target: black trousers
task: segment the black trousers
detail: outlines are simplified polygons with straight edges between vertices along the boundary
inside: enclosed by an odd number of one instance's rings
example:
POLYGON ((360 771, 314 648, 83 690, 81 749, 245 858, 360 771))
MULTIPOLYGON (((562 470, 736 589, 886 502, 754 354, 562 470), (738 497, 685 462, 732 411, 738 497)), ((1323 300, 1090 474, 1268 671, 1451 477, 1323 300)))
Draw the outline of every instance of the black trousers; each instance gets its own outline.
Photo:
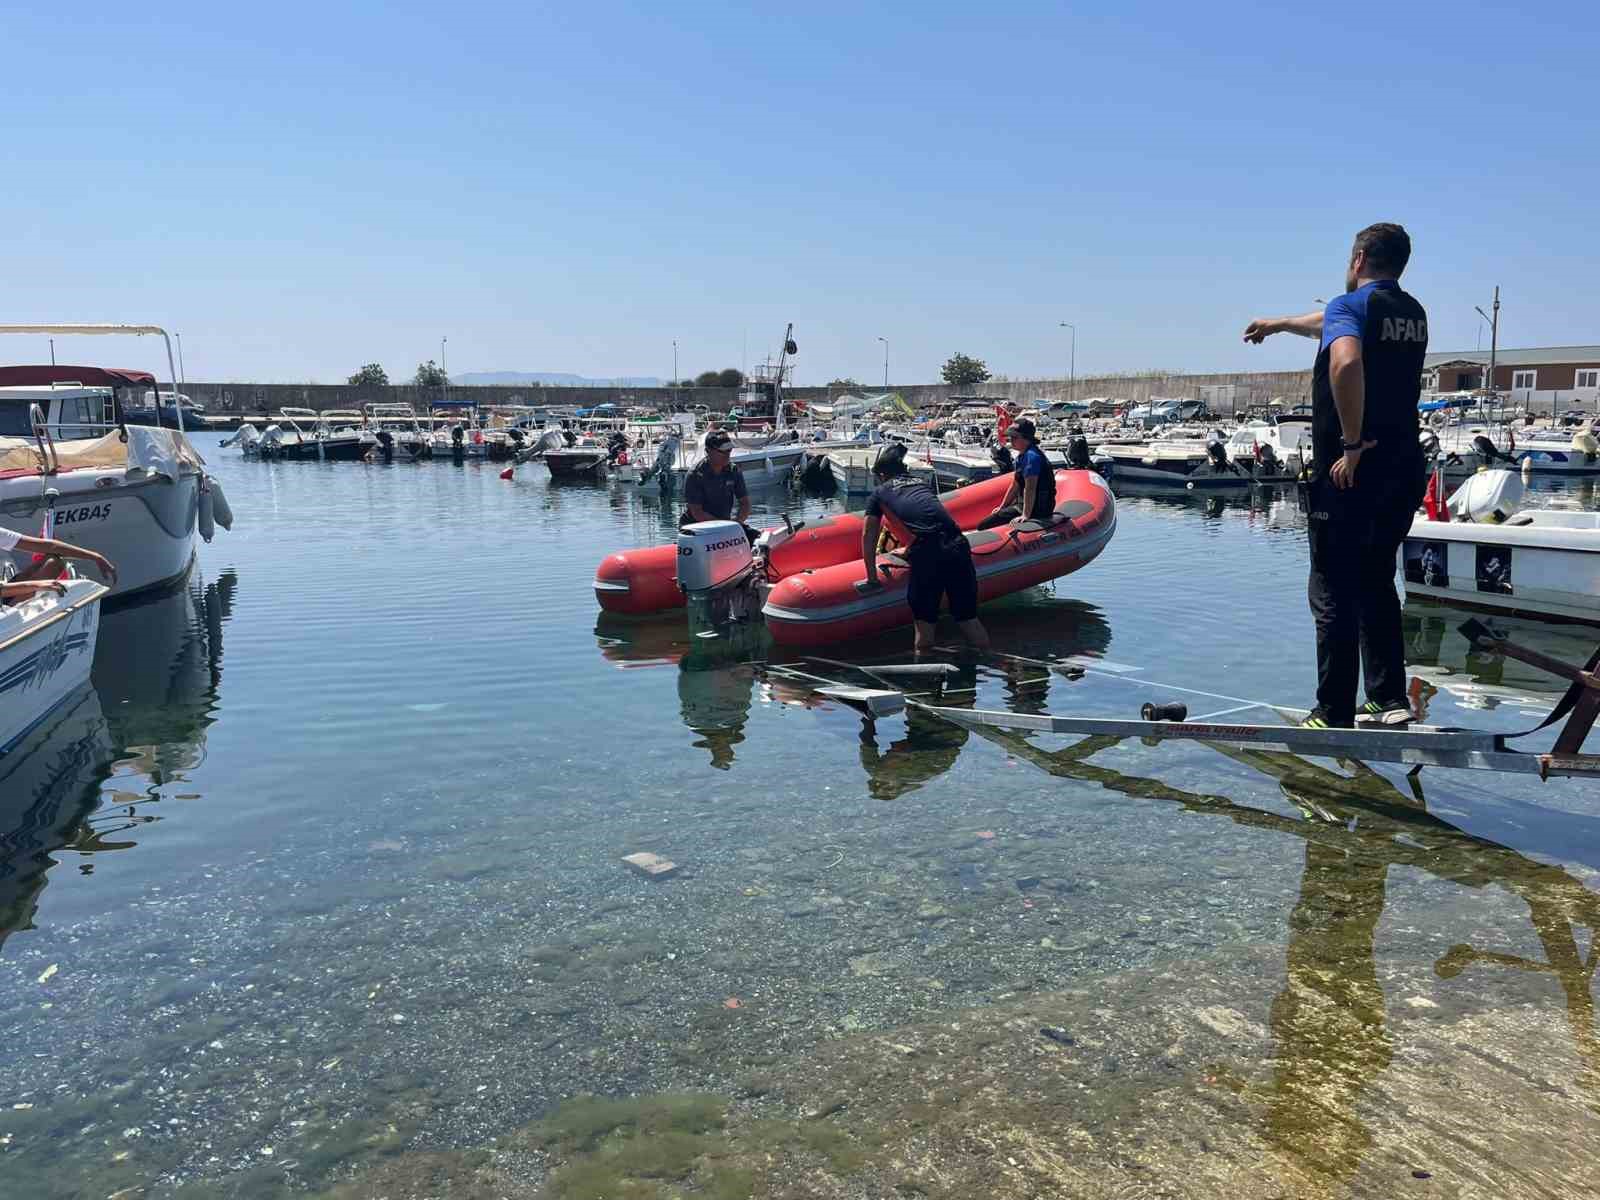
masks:
POLYGON ((1384 705, 1406 700, 1406 681, 1400 602, 1395 584, 1398 550, 1409 530, 1426 487, 1426 470, 1420 455, 1380 459, 1367 452, 1358 469, 1355 487, 1341 490, 1333 486, 1322 463, 1309 487, 1310 570, 1308 596, 1316 630, 1318 683, 1317 701, 1332 724, 1348 724, 1354 719, 1360 674, 1364 674, 1367 699, 1384 705))

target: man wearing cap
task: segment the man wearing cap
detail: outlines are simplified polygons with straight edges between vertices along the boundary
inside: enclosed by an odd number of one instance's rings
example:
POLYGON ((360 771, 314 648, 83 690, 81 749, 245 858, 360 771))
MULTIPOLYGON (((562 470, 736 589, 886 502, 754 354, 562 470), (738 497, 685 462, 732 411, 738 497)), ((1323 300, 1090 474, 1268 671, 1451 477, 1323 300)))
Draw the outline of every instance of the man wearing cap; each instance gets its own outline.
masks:
POLYGON ((1012 424, 1006 434, 1016 457, 1012 483, 1000 505, 979 523, 978 529, 988 529, 1014 521, 1029 519, 1050 522, 1054 518, 1055 498, 1054 471, 1037 443, 1035 424, 1025 417, 1012 424))
POLYGON ((881 526, 886 521, 904 548, 902 554, 911 567, 906 595, 915 623, 915 649, 920 652, 933 648, 941 599, 948 597, 950 610, 964 637, 977 647, 988 647, 987 632, 977 618, 978 590, 976 574, 969 544, 930 484, 910 478, 904 466, 905 446, 895 442, 879 453, 872 469, 879 484, 866 503, 862 545, 867 587, 879 587, 877 556, 881 526))
MULTIPOLYGON (((715 520, 738 520, 742 525, 747 522, 751 509, 746 483, 739 468, 731 462, 733 443, 727 432, 713 430, 704 437, 705 454, 701 462, 687 474, 685 488, 686 511, 679 525, 715 520)), ((746 525, 746 533, 754 540, 754 533, 746 525)))

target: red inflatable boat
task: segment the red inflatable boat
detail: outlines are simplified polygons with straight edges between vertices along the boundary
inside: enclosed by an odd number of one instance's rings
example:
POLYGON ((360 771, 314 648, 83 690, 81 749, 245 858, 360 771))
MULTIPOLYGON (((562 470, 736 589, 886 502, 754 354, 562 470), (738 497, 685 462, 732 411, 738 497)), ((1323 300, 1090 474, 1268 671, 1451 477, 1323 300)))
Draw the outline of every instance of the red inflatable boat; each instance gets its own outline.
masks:
MULTIPOLYGON (((675 543, 620 552, 608 556, 598 567, 593 585, 601 608, 608 612, 642 615, 684 607, 685 599, 677 580, 678 549, 675 543)), ((859 569, 863 518, 858 514, 837 514, 797 523, 794 527, 768 530, 768 576, 773 580, 854 561, 859 569)), ((960 488, 941 497, 952 516, 963 529, 971 529, 1000 504, 1010 484, 1009 475, 960 488)))
MULTIPOLYGON (((1071 573, 1096 558, 1116 530, 1115 501, 1103 478, 1091 470, 1057 470, 1055 519, 968 533, 976 566, 980 603, 1071 573)), ((880 589, 862 590, 866 575, 858 551, 853 560, 787 575, 770 590, 763 612, 773 640, 786 646, 812 647, 860 637, 910 623, 913 618, 905 597, 909 569, 905 560, 897 555, 879 556, 880 589)), ((1000 483, 1000 490, 984 511, 991 510, 1009 482, 1009 476, 956 493, 1000 483)))

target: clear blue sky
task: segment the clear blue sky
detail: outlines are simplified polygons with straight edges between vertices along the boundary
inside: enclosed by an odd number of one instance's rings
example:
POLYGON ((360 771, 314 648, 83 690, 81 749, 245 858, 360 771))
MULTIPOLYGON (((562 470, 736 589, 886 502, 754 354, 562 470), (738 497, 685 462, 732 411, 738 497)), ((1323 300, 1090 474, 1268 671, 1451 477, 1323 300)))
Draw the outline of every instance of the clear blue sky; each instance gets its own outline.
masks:
MULTIPOLYGON (((0 320, 154 321, 182 331, 190 379, 336 380, 370 359, 406 376, 448 336, 450 371, 518 369, 669 376, 675 337, 684 373, 759 359, 795 321, 801 384, 844 375, 882 381, 882 335, 895 382, 926 380, 958 349, 1013 377, 1065 373, 1069 320, 1078 324, 1078 373, 1159 367, 1199 370, 1304 366, 1310 345, 1295 339, 1246 348, 1237 334, 1251 315, 1306 308, 1339 287, 1351 233, 1371 220, 1401 220, 1416 242, 1408 284, 1430 309, 1436 350, 1474 346, 1477 304, 1502 284, 1507 345, 1600 342, 1598 5, 1247 6, 1185 5, 796 5, 750 12, 693 4, 102 6, 9 9, 0 145, 5 253, 0 320)), ((150 343, 59 345, 61 359, 153 366, 150 343)), ((37 361, 47 349, 8 337, 0 361, 37 361)))

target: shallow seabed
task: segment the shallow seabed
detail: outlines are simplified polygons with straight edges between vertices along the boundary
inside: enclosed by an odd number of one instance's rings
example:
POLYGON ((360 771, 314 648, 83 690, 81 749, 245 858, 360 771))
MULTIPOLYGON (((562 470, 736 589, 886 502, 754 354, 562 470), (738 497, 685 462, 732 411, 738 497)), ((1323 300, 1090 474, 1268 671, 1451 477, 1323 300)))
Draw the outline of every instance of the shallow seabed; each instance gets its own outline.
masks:
MULTIPOLYGON (((1419 795, 1399 770, 1208 749, 971 733, 922 715, 867 722, 752 663, 691 663, 681 621, 597 621, 588 580, 605 551, 669 537, 677 514, 648 491, 549 483, 535 468, 504 484, 490 467, 249 464, 210 449, 239 518, 179 594, 106 617, 94 686, 0 774, 0 1173, 6 1197, 1035 1196, 1591 1196, 1600 1185, 1600 1042, 1594 980, 1600 899, 1600 801, 1591 785, 1425 770, 1419 795), (647 849, 681 864, 665 882, 636 878, 618 857, 647 849)), ((1305 705, 1312 687, 1302 524, 1290 493, 1224 501, 1125 496, 1112 546, 1084 573, 985 610, 1000 655, 979 660, 952 650, 948 704, 1132 715, 1153 681, 1305 705), (1125 679, 1052 670, 1067 655, 1097 658, 1125 679)), ((1531 671, 1471 655, 1450 609, 1408 608, 1409 650, 1439 722, 1525 728, 1557 690, 1531 671)), ((1596 633, 1505 620, 1513 634, 1553 654, 1582 659, 1596 633)), ((905 658, 909 636, 831 653, 853 663, 905 658)), ((839 506, 778 491, 759 502, 797 515, 839 506)), ((1594 505, 1592 493, 1545 492, 1545 502, 1594 505)))

